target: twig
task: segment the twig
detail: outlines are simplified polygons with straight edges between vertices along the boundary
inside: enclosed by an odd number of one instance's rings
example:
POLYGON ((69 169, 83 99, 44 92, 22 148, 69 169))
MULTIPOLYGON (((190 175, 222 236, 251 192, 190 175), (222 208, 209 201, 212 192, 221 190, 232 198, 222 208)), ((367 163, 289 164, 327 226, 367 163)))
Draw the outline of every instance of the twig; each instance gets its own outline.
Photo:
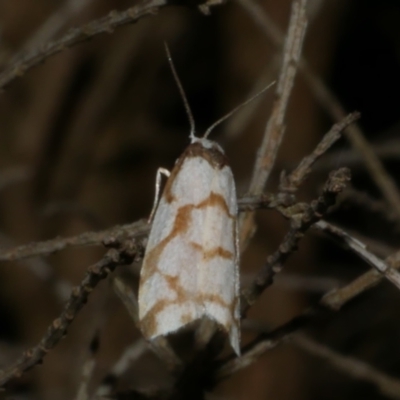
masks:
MULTIPOLYGON (((382 258, 385 258, 392 254, 396 252, 396 248, 378 240, 362 234, 358 231, 351 230, 346 227, 346 232, 360 241, 367 245, 368 248, 375 254, 382 258)), ((339 207, 340 203, 341 196, 339 196, 336 204, 332 207, 331 211, 333 212, 339 207)), ((322 230, 317 230, 313 231, 321 236, 326 236, 322 230)), ((281 210, 278 208, 279 212, 281 210)))
POLYGON ((314 309, 309 309, 299 316, 295 317, 290 321, 270 333, 261 333, 252 341, 242 349, 242 356, 238 358, 229 357, 228 359, 221 361, 219 365, 217 365, 214 377, 216 383, 245 368, 258 360, 258 358, 266 352, 274 348, 284 340, 288 338, 292 333, 305 326, 318 315, 318 310, 314 309))
MULTIPOLYGON (((74 320, 76 315, 88 300, 88 296, 101 280, 105 279, 117 266, 131 263, 137 252, 136 244, 131 240, 118 249, 110 249, 100 261, 88 268, 86 277, 82 280, 81 284, 73 289, 71 295, 59 317, 54 320, 43 337, 37 345, 24 353, 14 364, 0 372, 0 387, 13 378, 21 376, 24 372, 32 368, 41 362, 48 352, 62 339, 65 334, 67 329, 74 320)), ((115 240, 114 244, 119 244, 115 240)))
POLYGON ((27 51, 36 47, 42 43, 51 39, 60 31, 73 16, 79 14, 93 0, 66 0, 56 11, 50 15, 38 29, 32 34, 24 45, 21 52, 22 56, 17 55, 13 58, 16 60, 23 58, 23 54, 27 51))
MULTIPOLYGON (((381 274, 374 270, 371 270, 361 276, 348 285, 342 288, 334 290, 323 296, 318 305, 306 310, 301 314, 270 333, 263 333, 258 336, 242 350, 242 357, 238 358, 234 358, 230 357, 222 361, 216 371, 215 377, 216 381, 221 380, 257 361, 259 357, 269 350, 273 348, 286 339, 292 334, 298 330, 305 327, 318 316, 331 310, 335 311, 352 299, 377 284, 383 277, 381 274)), ((399 252, 388 258, 387 263, 393 268, 400 268, 400 252, 399 252)))
POLYGON ((337 195, 343 190, 350 179, 350 173, 348 169, 344 168, 332 172, 324 188, 323 193, 318 199, 313 201, 310 206, 300 213, 291 217, 291 227, 278 249, 273 255, 269 256, 266 263, 257 275, 252 284, 247 288, 242 291, 241 301, 242 307, 242 315, 244 315, 250 306, 253 305, 262 292, 272 283, 274 275, 281 271, 282 267, 288 258, 297 248, 299 242, 309 228, 323 217, 334 203, 337 195))
POLYGON ((105 33, 111 33, 117 28, 127 24, 134 23, 145 17, 155 15, 160 9, 168 4, 165 0, 149 0, 128 9, 122 12, 112 11, 109 15, 89 23, 81 27, 71 29, 62 37, 58 40, 45 44, 42 47, 23 56, 18 60, 13 60, 0 75, 0 89, 4 88, 17 78, 23 75, 29 70, 42 63, 48 58, 68 48, 86 41, 97 35, 105 33))
POLYGON ((400 380, 387 375, 364 362, 356 358, 342 355, 326 346, 321 344, 302 334, 296 334, 291 337, 290 342, 291 342, 305 351, 324 360, 336 369, 354 378, 363 380, 372 384, 379 388, 382 394, 393 399, 400 399, 400 380))
POLYGON ((81 380, 77 394, 76 400, 90 400, 89 391, 89 385, 96 365, 96 361, 95 357, 98 350, 99 344, 99 338, 98 333, 96 333, 90 344, 89 351, 87 358, 83 364, 82 369, 82 373, 81 380))
MULTIPOLYGON (((285 120, 286 112, 297 69, 297 64, 300 57, 303 41, 307 25, 305 7, 308 0, 298 0, 293 3, 289 25, 284 49, 282 66, 277 84, 272 112, 265 129, 263 141, 258 152, 253 171, 253 175, 249 187, 248 193, 251 195, 259 195, 263 192, 264 188, 275 162, 279 148, 283 138, 285 129, 285 120)), ((251 235, 254 230, 254 213, 247 213, 242 216, 241 223, 240 243, 245 246, 251 235)))
POLYGON ((296 168, 296 169, 289 174, 289 176, 281 178, 280 191, 287 192, 295 192, 305 180, 311 171, 311 168, 318 159, 341 137, 343 130, 360 118, 360 113, 354 112, 349 114, 339 122, 333 125, 332 127, 325 135, 311 154, 303 159, 296 168))
MULTIPOLYGON (((365 138, 361 129, 357 124, 353 124, 346 129, 345 134, 355 149, 360 153, 369 172, 388 203, 395 211, 398 219, 400 219, 400 194, 394 179, 388 174, 383 165, 375 153, 372 147, 365 138)), ((299 70, 307 81, 314 95, 334 121, 340 121, 345 117, 346 113, 336 96, 332 93, 319 76, 312 71, 304 57, 301 57, 299 64, 299 70)), ((273 20, 266 14, 264 9, 253 0, 236 0, 250 15, 256 24, 271 41, 276 47, 281 48, 285 37, 273 20)))
POLYGON ((283 60, 277 85, 273 110, 267 124, 264 135, 264 139, 260 147, 255 163, 253 176, 249 188, 249 193, 254 194, 261 194, 263 191, 275 161, 285 130, 285 120, 286 112, 297 69, 296 65, 300 57, 305 33, 307 25, 305 8, 307 1, 305 0, 294 1, 283 54, 283 60))
POLYGON ((346 244, 352 251, 382 274, 400 290, 400 273, 396 270, 392 268, 379 258, 372 253, 368 251, 366 245, 359 240, 353 237, 343 230, 325 221, 320 221, 314 225, 315 227, 321 230, 346 244))
MULTIPOLYGON (((378 284, 384 277, 381 273, 374 269, 372 269, 357 278, 347 285, 339 289, 335 289, 324 295, 320 302, 324 306, 338 311, 342 306, 355 297, 378 284)), ((394 269, 400 269, 400 251, 385 259, 387 265, 394 269)))
POLYGON ((140 220, 133 223, 120 226, 116 226, 110 229, 96 232, 86 232, 79 235, 66 238, 57 238, 46 241, 38 242, 33 242, 29 244, 15 247, 8 249, 0 249, 0 261, 7 261, 20 260, 25 258, 43 255, 48 255, 62 250, 68 247, 75 247, 101 245, 106 240, 110 238, 120 241, 126 238, 136 238, 148 234, 150 227, 145 220, 140 220))
MULTIPOLYGON (((119 226, 115 226, 106 230, 85 232, 79 235, 65 238, 57 238, 45 241, 33 242, 29 244, 17 246, 10 248, 0 248, 0 261, 15 261, 37 256, 45 256, 53 253, 58 252, 70 247, 97 246, 101 246, 104 240, 110 238, 114 238, 117 240, 121 240, 125 238, 138 238, 142 236, 146 236, 150 230, 150 226, 146 220, 139 220, 135 222, 119 226)), ((276 195, 270 194, 266 194, 256 197, 244 197, 238 201, 240 211, 254 210, 262 208, 286 208, 294 204, 294 197, 286 193, 279 193, 276 195)))

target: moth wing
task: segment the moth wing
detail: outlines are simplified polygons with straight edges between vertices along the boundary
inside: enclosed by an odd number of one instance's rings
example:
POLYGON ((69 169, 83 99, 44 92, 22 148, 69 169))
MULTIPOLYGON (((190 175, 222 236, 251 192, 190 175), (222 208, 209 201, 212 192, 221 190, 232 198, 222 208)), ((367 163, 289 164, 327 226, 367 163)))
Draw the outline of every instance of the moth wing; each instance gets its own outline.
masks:
POLYGON ((196 297, 198 290, 196 269, 199 264, 201 256, 195 244, 202 231, 202 217, 193 213, 196 204, 201 202, 210 189, 212 167, 199 156, 185 159, 174 168, 161 198, 155 214, 142 266, 139 290, 139 317, 144 336, 149 339, 174 332, 186 325, 201 318, 203 310, 196 297))
POLYGON ((237 217, 237 199, 233 176, 230 168, 226 166, 213 176, 210 188, 209 206, 204 209, 202 240, 203 256, 197 269, 198 273, 198 288, 205 315, 220 324, 229 336, 231 345, 237 354, 240 354, 239 303, 239 275, 237 217))

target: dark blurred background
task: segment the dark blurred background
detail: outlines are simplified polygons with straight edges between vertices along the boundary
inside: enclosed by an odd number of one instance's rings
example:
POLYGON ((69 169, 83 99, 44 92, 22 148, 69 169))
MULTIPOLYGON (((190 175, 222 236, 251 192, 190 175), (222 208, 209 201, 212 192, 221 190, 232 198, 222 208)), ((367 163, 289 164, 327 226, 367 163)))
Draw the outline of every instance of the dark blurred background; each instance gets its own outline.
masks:
MULTIPOLYGON (((278 67, 276 60, 279 53, 242 7, 233 1, 211 9, 211 16, 204 16, 194 7, 166 7, 156 15, 61 52, 10 85, 0 96, 0 247, 4 247, 110 227, 149 216, 153 199, 156 168, 170 168, 189 142, 187 118, 167 62, 163 42, 167 40, 194 114, 198 133, 250 95, 251 91, 277 78, 278 67)), ((400 6, 396 0, 309 1, 309 25, 303 52, 311 67, 337 95, 347 111, 359 110, 362 114, 361 126, 393 178, 399 180, 400 6)), ((36 343, 62 308, 61 296, 55 295, 54 280, 77 285, 90 264, 101 258, 104 248, 69 249, 47 258, 0 265, 0 366, 7 366, 26 348, 36 343), (54 278, 47 280, 42 271, 52 271, 54 278)), ((99 286, 70 329, 66 338, 46 358, 44 364, 12 383, 9 390, 21 399, 69 399, 74 397, 80 380, 81 366, 94 333, 100 331, 100 346, 93 386, 97 385, 127 346, 140 337, 122 304, 105 281, 99 286)), ((218 387, 214 399, 385 399, 374 386, 349 377, 287 342, 218 387)), ((356 257, 325 238, 310 231, 273 286, 267 290, 248 316, 274 327, 290 319, 315 302, 327 290, 350 281, 370 268, 356 257)), ((344 355, 357 357, 393 376, 400 376, 400 294, 390 283, 382 283, 345 306, 339 313, 313 327, 309 334, 344 355)), ((113 9, 124 10, 134 3, 122 0, 84 0, 78 1, 16 0, 0 2, 0 64, 5 67, 14 55, 61 36, 67 29, 106 15, 113 9)), ((290 102, 286 134, 268 190, 276 191, 280 171, 293 168, 314 147, 333 122, 299 74, 290 102)), ((257 105, 241 111, 211 135, 226 149, 236 179, 239 195, 246 193, 255 157, 270 112, 272 90, 257 105)), ((399 226, 392 219, 345 199, 329 219, 363 238, 381 258, 399 248, 399 226)), ((379 201, 381 196, 361 161, 344 138, 317 165, 300 198, 308 201, 316 197, 330 170, 343 165, 351 166, 354 187, 379 201)), ((242 259, 242 282, 247 283, 269 254, 276 249, 287 229, 287 222, 273 210, 257 212, 258 231, 242 259)), ((165 378, 155 357, 146 352, 119 384, 122 389, 152 387, 165 378)), ((290 1, 262 0, 258 3, 284 33, 290 15, 290 1)), ((244 332, 245 342, 253 333, 244 332)))

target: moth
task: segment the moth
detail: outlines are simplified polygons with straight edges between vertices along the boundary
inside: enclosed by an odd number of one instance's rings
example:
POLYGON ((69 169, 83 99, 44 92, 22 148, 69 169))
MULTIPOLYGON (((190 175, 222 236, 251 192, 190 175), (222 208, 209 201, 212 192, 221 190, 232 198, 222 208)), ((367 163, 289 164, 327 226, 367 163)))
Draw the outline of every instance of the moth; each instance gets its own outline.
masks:
POLYGON ((178 159, 167 181, 155 212, 140 275, 139 290, 139 317, 141 330, 145 338, 151 341, 176 333, 200 321, 209 320, 225 332, 235 353, 240 356, 239 267, 239 256, 236 189, 233 175, 226 156, 220 145, 207 138, 213 129, 251 99, 236 108, 212 125, 202 137, 195 136, 194 120, 167 48, 170 65, 185 105, 191 123, 190 144, 178 159))

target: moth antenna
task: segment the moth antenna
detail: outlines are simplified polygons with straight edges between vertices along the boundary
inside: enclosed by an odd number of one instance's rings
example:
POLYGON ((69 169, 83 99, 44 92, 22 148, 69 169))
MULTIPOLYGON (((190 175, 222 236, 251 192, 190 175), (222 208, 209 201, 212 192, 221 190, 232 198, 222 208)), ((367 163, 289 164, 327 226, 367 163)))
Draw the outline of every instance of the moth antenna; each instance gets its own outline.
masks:
POLYGON ((189 120, 190 126, 190 138, 192 142, 195 138, 195 123, 194 119, 187 97, 180 80, 176 70, 168 45, 165 41, 164 43, 166 52, 169 64, 175 81, 177 85, 182 99, 184 104, 185 110, 187 114, 189 120))
POLYGON ((243 107, 247 105, 254 100, 260 96, 267 90, 276 83, 274 81, 268 85, 263 89, 259 92, 236 107, 228 113, 226 114, 215 122, 208 128, 203 136, 203 138, 207 138, 213 129, 215 128, 235 113, 243 107))

